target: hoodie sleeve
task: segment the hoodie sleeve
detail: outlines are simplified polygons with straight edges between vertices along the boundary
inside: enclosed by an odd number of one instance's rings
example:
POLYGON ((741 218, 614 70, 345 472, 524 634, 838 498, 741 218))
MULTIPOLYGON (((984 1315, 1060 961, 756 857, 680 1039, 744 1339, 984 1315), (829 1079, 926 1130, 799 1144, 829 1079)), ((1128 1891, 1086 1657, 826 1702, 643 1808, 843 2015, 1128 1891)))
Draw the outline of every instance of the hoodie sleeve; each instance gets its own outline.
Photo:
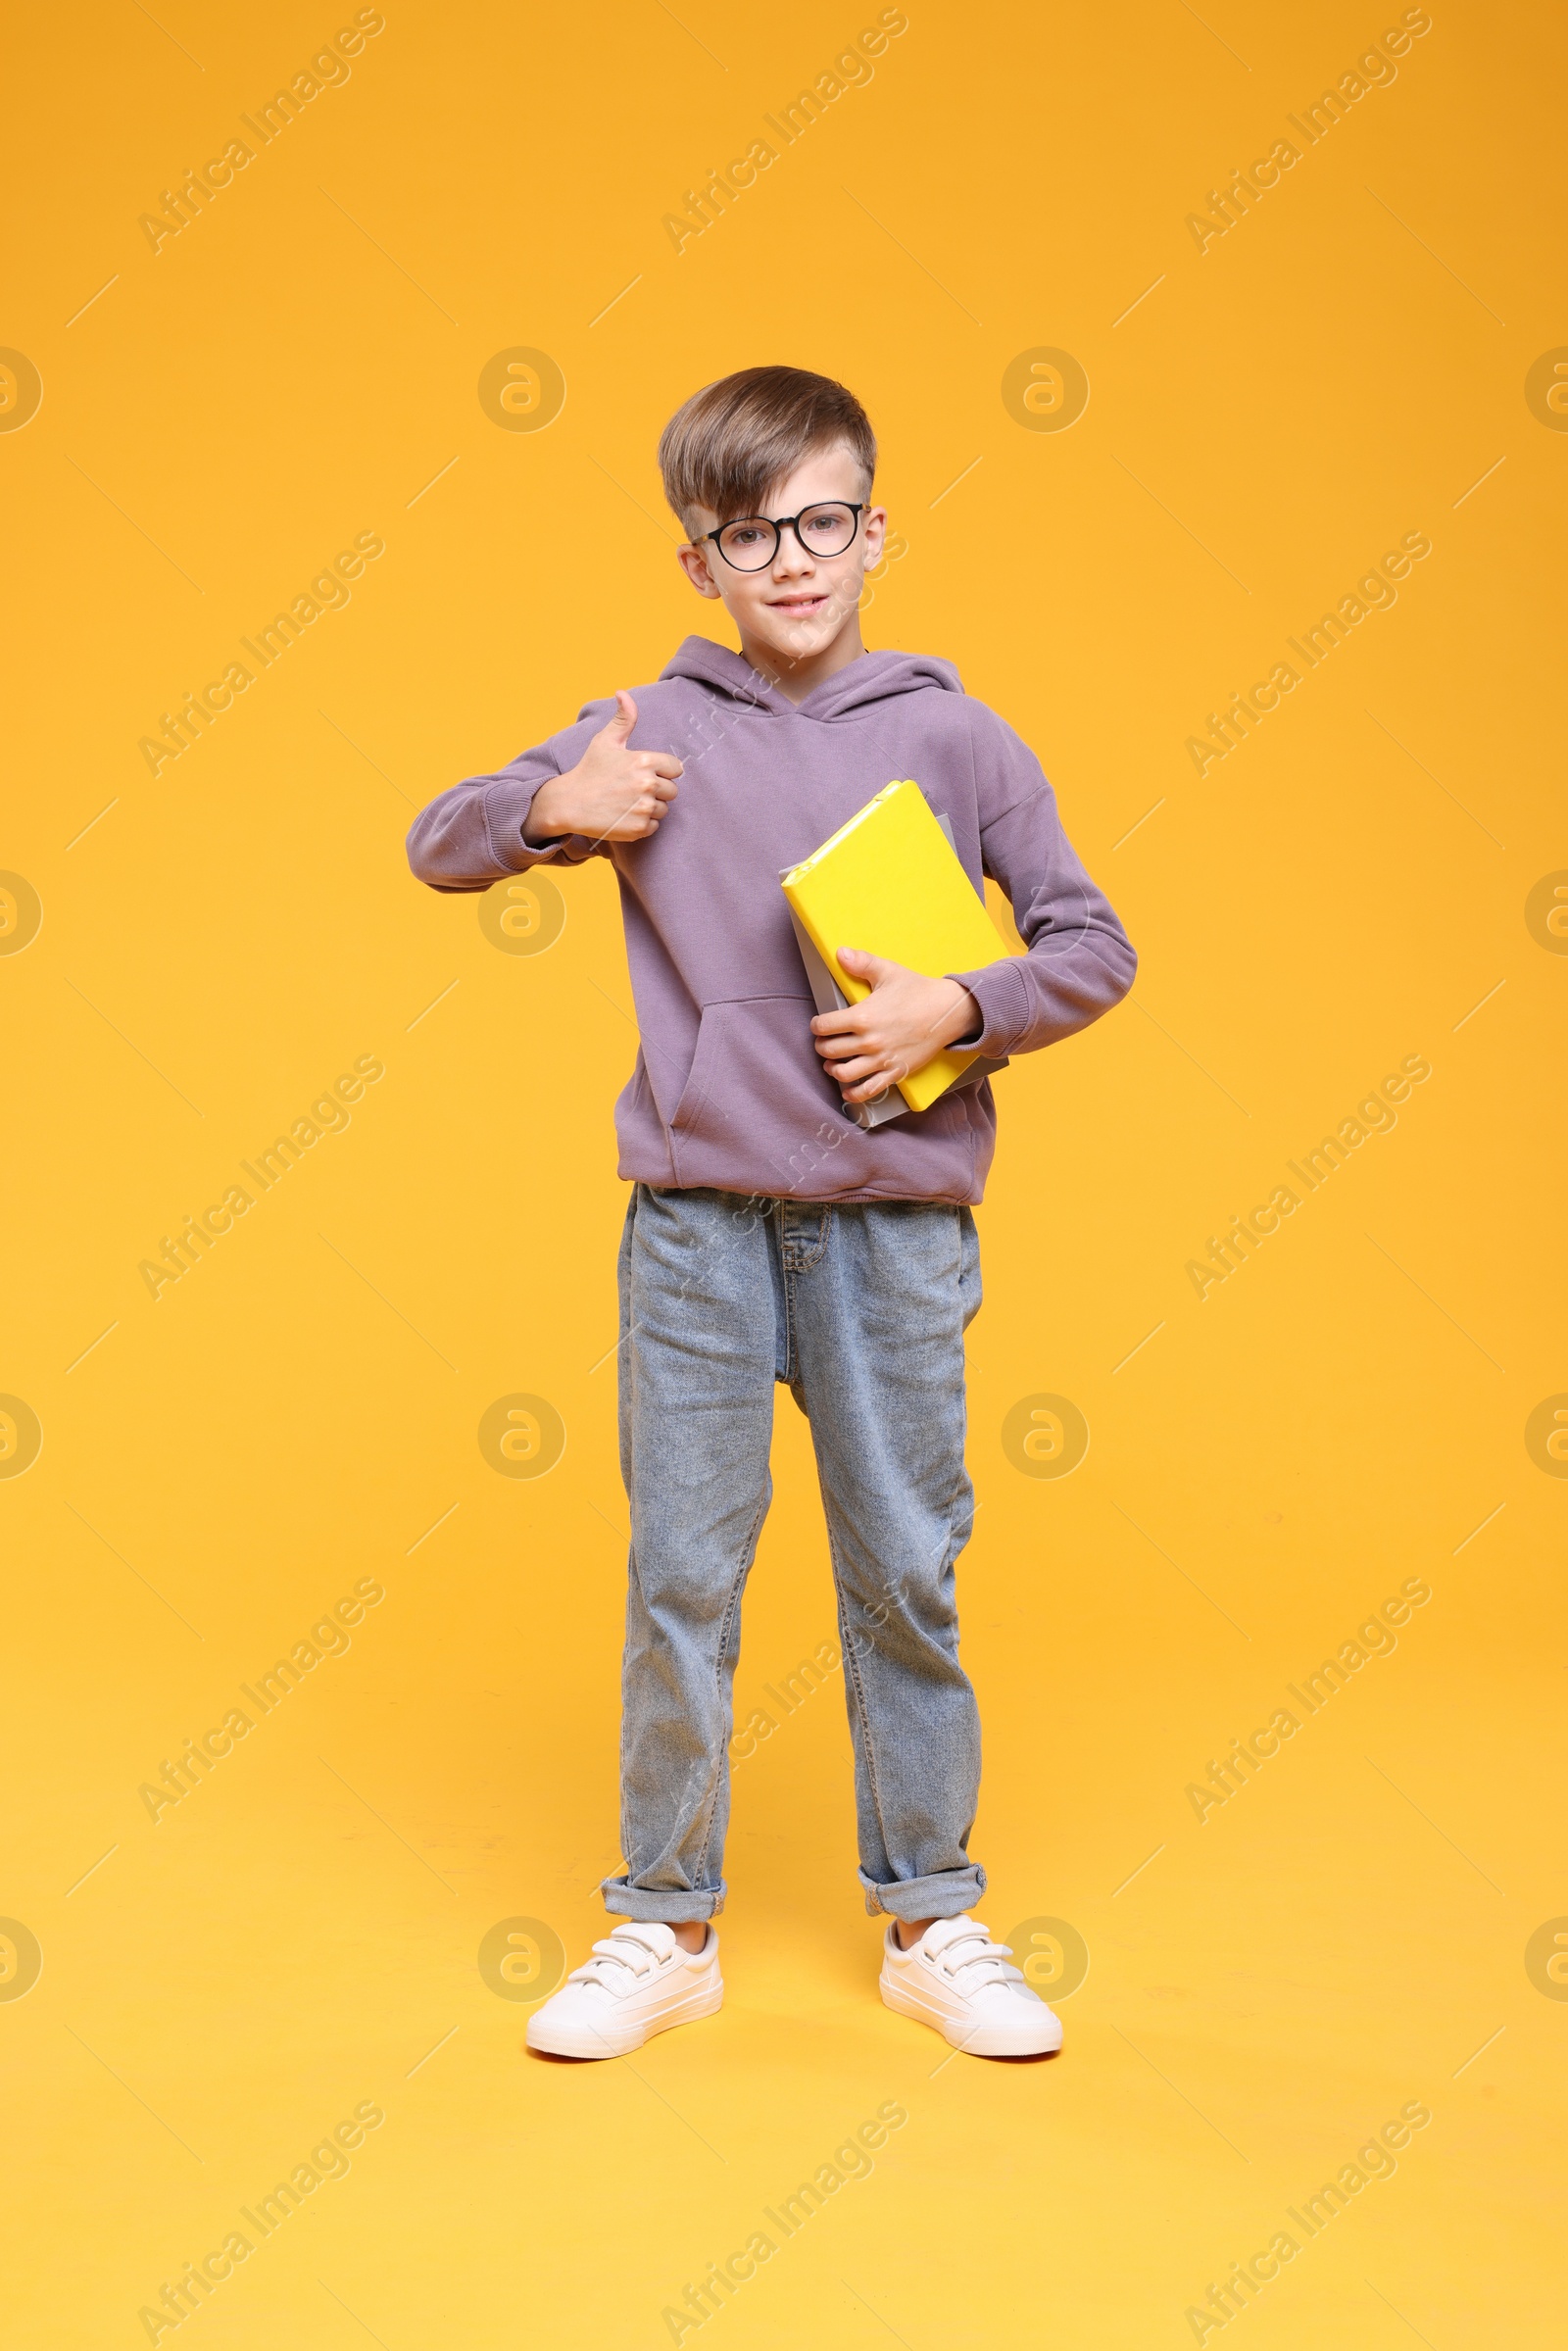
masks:
POLYGON ((540 785, 575 765, 592 735, 604 724, 607 705, 591 705, 575 724, 523 754, 497 772, 473 777, 439 794, 416 817, 406 840, 410 865, 416 877, 442 892, 481 891, 500 879, 547 861, 582 862, 593 855, 609 855, 608 844, 577 835, 564 836, 533 848, 523 839, 523 826, 540 785))
POLYGON ((1035 756, 1004 722, 988 711, 973 743, 984 872, 998 881, 1007 898, 1027 953, 979 970, 951 974, 972 994, 982 1013, 982 1029, 960 1040, 963 1047, 997 1058, 1045 1047, 1088 1026, 1128 994, 1136 968, 1137 956, 1106 899, 1091 880, 1062 831, 1053 792, 1035 756))

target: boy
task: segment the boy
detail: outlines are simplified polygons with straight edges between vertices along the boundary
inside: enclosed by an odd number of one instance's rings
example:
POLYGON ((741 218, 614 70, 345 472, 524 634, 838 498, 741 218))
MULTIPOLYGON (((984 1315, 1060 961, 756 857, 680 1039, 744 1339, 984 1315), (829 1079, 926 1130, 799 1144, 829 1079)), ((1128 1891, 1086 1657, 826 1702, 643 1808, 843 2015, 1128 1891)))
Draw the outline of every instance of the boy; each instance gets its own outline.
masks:
POLYGON ((624 1874, 602 1888, 617 1927, 529 2022, 529 2046, 576 2058, 615 2055, 721 2004, 717 1942, 740 1602, 766 1506, 774 1384, 784 1381, 811 1422, 837 1590, 865 1905, 886 1913, 881 1996, 974 2055, 1033 2055, 1060 2046, 1060 2025, 970 1912, 987 1881, 966 1849, 979 1792, 979 1716, 958 1657, 954 1567, 973 1521, 964 1458, 963 1331, 981 1301, 974 1218, 995 1139, 989 1082, 864 1129, 847 1112, 955 1044, 997 1061, 1081 1030, 1127 993, 1136 960, 1118 921, 1068 847, 1035 756, 937 660, 863 649, 858 600, 887 524, 872 497, 876 445, 860 403, 830 378, 770 366, 740 371, 696 393, 669 421, 659 448, 666 496, 688 536, 678 558, 693 588, 728 612, 741 653, 690 636, 654 685, 587 706, 574 727, 431 803, 408 837, 413 871, 439 890, 476 890, 536 864, 609 856, 618 879, 642 1050, 616 1109, 621 1174, 634 1184, 620 1250, 620 1432, 631 1520, 621 1763, 624 1874), (929 978, 844 944, 839 960, 872 992, 851 1009, 815 1016, 778 874, 814 850, 890 780, 909 776, 947 818, 970 880, 996 876, 1029 953, 975 972, 929 978))

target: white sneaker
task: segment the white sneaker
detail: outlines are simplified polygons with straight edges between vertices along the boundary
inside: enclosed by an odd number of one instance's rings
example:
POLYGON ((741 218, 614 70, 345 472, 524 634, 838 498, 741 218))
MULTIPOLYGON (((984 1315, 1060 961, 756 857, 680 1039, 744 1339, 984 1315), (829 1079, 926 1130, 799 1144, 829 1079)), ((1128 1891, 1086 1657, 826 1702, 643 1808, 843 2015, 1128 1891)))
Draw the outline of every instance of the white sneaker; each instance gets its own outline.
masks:
POLYGON ((582 2059, 606 2058, 630 2053, 662 2030, 714 2013, 722 2004, 723 1987, 718 1966, 718 1935, 710 1923, 703 1951, 692 1954, 679 1945, 667 1924, 621 1920, 607 1938, 594 1943, 592 1958, 569 1975, 564 1985, 529 2017, 526 2044, 535 2050, 582 2059))
POLYGON ((906 1951, 899 1944, 896 1924, 889 1923, 879 1987, 886 2006, 937 2029, 954 2047, 977 2056, 1005 2057, 1046 2054, 1059 2049, 1062 2039, 1061 2022, 1006 1958, 1011 1947, 991 1942, 985 1926, 962 1914, 934 1922, 917 1943, 906 1951))

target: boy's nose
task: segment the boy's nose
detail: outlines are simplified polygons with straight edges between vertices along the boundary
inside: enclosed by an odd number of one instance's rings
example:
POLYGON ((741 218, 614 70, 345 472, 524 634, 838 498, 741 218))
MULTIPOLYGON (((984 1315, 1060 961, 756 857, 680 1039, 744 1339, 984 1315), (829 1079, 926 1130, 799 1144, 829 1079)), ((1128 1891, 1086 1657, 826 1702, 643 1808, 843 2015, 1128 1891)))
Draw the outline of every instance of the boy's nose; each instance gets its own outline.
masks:
POLYGON ((814 561, 791 529, 783 532, 772 568, 775 576, 792 576, 814 569, 814 561))

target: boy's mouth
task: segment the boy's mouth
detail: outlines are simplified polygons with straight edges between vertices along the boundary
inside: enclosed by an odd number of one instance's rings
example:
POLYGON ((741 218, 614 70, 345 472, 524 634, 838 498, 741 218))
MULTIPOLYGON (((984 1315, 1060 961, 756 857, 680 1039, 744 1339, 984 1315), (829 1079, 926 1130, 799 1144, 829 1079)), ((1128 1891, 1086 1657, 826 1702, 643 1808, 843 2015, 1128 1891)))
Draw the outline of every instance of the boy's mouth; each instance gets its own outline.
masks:
POLYGON ((806 618, 814 616, 826 607, 830 600, 826 593, 804 593, 768 601, 769 608, 787 617, 806 618))

